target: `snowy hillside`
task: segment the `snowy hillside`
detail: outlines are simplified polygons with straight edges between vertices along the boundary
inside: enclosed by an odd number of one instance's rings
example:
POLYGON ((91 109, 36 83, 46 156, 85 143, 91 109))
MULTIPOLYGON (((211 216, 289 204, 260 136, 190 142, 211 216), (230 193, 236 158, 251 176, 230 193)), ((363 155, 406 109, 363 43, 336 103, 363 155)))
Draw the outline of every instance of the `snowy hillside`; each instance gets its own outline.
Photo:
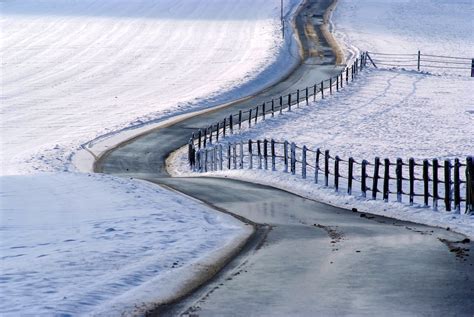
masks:
MULTIPOLYGON (((181 1, 131 1, 116 0, 103 2, 94 0, 78 1, 65 0, 47 1, 30 1, 2 1, 2 17, 0 21, 2 51, 1 162, 2 174, 14 174, 26 170, 63 170, 70 156, 80 145, 97 137, 129 126, 226 101, 246 95, 275 80, 289 68, 294 61, 286 54, 278 54, 283 44, 280 36, 279 1, 251 0, 209 2, 203 0, 181 1), (259 75, 267 67, 265 76, 259 75)), ((297 0, 288 2, 293 10, 297 0)))
MULTIPOLYGON (((134 1, 15 0, 0 2, 1 81, 0 173, 0 253, 2 258, 1 315, 36 314, 73 314, 99 312, 114 315, 167 298, 195 276, 211 255, 216 256, 247 237, 250 232, 247 226, 186 197, 138 181, 75 173, 70 158, 81 145, 102 135, 109 135, 131 126, 138 126, 247 95, 275 81, 293 65, 285 44, 280 40, 279 1, 256 0, 218 1, 192 0, 134 1)), ((286 1, 286 14, 294 11, 299 1, 286 1)))

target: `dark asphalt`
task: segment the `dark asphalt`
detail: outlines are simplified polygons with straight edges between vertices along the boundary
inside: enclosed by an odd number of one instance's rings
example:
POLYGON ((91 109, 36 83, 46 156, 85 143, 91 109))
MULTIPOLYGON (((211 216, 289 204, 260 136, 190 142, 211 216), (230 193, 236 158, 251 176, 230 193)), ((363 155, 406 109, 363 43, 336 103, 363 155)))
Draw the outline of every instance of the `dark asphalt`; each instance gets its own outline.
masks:
POLYGON ((462 243, 465 237, 448 231, 349 211, 319 203, 273 188, 227 179, 197 178, 170 178, 165 169, 165 159, 173 151, 186 144, 192 132, 241 109, 247 109, 273 97, 312 85, 338 73, 340 68, 334 66, 335 57, 318 29, 325 9, 331 4, 330 0, 309 0, 295 21, 304 47, 305 56, 301 65, 280 83, 247 100, 235 103, 224 109, 200 115, 148 133, 119 146, 100 158, 96 165, 96 171, 121 176, 139 178, 166 185, 218 207, 258 223, 270 225, 271 230, 255 240, 214 279, 180 302, 170 306, 159 308, 150 315, 239 316, 357 316, 366 315, 389 316, 474 316, 474 263, 469 250, 474 246, 472 242, 462 243), (315 25, 318 41, 304 31, 308 23, 315 25))

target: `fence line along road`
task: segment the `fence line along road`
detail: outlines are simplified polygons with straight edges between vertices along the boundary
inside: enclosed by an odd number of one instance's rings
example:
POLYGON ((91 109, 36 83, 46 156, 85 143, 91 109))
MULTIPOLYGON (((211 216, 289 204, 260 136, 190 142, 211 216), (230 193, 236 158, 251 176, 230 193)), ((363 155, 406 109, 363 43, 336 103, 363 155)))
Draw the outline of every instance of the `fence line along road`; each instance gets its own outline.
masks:
POLYGON ((417 204, 429 207, 430 203, 433 210, 437 211, 439 206, 443 205, 445 210, 457 213, 463 212, 469 214, 474 212, 474 164, 473 157, 468 157, 463 160, 458 159, 438 161, 438 159, 417 161, 411 157, 407 162, 399 158, 392 162, 387 158, 382 160, 376 157, 372 163, 366 160, 358 161, 351 157, 346 159, 331 155, 329 150, 311 149, 304 145, 300 146, 286 141, 265 140, 252 140, 229 143, 210 144, 194 152, 194 157, 191 161, 191 167, 194 172, 201 172, 244 169, 252 169, 276 171, 281 171, 299 176, 303 179, 311 179, 314 183, 334 188, 336 192, 344 191, 349 195, 358 194, 365 198, 370 198, 374 200, 380 198, 387 202, 394 196, 397 202, 408 201, 411 206, 417 204))
POLYGON ((192 134, 189 142, 190 160, 192 159, 191 151, 196 147, 199 149, 202 147, 206 147, 208 143, 218 142, 220 137, 224 137, 228 134, 233 134, 235 129, 240 129, 246 125, 250 128, 260 120, 265 120, 267 116, 273 117, 277 114, 282 114, 284 110, 288 111, 292 111, 292 107, 297 107, 303 104, 309 105, 310 101, 316 101, 317 96, 324 99, 327 94, 331 95, 344 87, 357 78, 359 72, 365 68, 367 64, 367 53, 362 53, 350 66, 346 66, 339 74, 326 80, 316 83, 312 86, 297 90, 262 103, 245 111, 241 110, 237 113, 232 114, 220 121, 207 127, 198 130, 192 134))
POLYGON ((438 210, 438 205, 444 202, 445 211, 474 213, 474 171, 472 156, 462 159, 446 160, 440 163, 437 159, 417 161, 411 158, 405 163, 401 158, 391 163, 389 159, 380 160, 376 157, 373 163, 366 160, 357 161, 352 157, 345 160, 337 156, 331 156, 328 150, 310 150, 307 146, 299 147, 294 143, 263 140, 249 140, 245 146, 243 142, 237 143, 217 143, 223 138, 244 126, 250 127, 269 116, 273 117, 277 114, 282 114, 284 110, 291 111, 293 106, 298 106, 302 103, 309 105, 310 100, 315 101, 317 96, 324 100, 326 94, 333 94, 357 78, 358 73, 366 67, 368 61, 375 65, 368 52, 365 52, 336 76, 309 87, 282 95, 253 108, 233 114, 216 123, 192 133, 188 146, 188 159, 191 169, 196 172, 203 172, 230 169, 256 168, 268 171, 270 159, 272 171, 276 171, 278 166, 282 164, 282 170, 296 175, 297 165, 302 179, 307 179, 309 174, 314 174, 314 183, 320 184, 323 177, 325 187, 333 186, 338 192, 344 188, 350 196, 358 192, 363 197, 380 198, 380 193, 384 201, 388 202, 390 195, 396 195, 396 201, 402 202, 402 196, 407 196, 411 205, 418 203, 428 208, 431 199, 433 210, 438 210), (346 179, 346 183, 342 184, 342 179, 346 179), (254 165, 254 157, 258 161, 254 165), (357 182, 361 186, 353 186, 357 182))
POLYGON ((429 70, 437 69, 442 70, 448 70, 451 72, 462 74, 470 74, 471 77, 474 77, 474 58, 461 57, 427 54, 422 54, 420 50, 416 53, 412 54, 399 54, 375 52, 366 52, 367 56, 372 65, 378 69, 378 66, 400 68, 406 68, 420 71, 425 68, 429 70))

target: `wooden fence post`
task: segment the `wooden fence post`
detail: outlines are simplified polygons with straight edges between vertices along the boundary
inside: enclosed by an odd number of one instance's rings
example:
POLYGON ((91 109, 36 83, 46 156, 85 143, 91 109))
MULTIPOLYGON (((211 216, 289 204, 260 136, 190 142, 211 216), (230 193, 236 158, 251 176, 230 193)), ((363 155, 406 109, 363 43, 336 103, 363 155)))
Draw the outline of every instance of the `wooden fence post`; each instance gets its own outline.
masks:
POLYGON ((284 172, 287 173, 288 171, 288 143, 285 139, 284 144, 284 172))
POLYGON ((346 84, 348 84, 349 80, 349 69, 350 68, 346 67, 346 84))
POLYGON ((314 84, 313 89, 313 101, 316 101, 317 89, 317 84, 314 84))
POLYGON ((239 131, 241 129, 242 123, 242 110, 239 110, 239 131))
POLYGON ((460 190, 460 163, 458 158, 456 158, 454 164, 454 177, 453 181, 454 189, 454 209, 455 213, 459 214, 460 212, 461 203, 460 190))
POLYGON ((473 157, 470 156, 466 158, 466 214, 470 214, 474 213, 474 161, 473 157))
POLYGON ((339 76, 336 76, 336 90, 338 93, 339 89, 339 76))
POLYGON ((374 166, 373 184, 372 187, 372 199, 375 200, 377 195, 378 187, 377 189, 379 175, 380 159, 379 157, 375 157, 374 166))
POLYGON ((275 147, 275 142, 272 138, 271 141, 271 148, 272 164, 272 171, 276 171, 276 164, 275 147))
POLYGON ((206 148, 207 140, 207 128, 204 129, 203 140, 203 147, 206 148))
POLYGON ((220 141, 219 140, 220 123, 220 122, 219 120, 216 125, 216 142, 220 141))
POLYGON ((432 164, 432 177, 433 189, 432 187, 433 194, 432 192, 433 204, 432 209, 435 211, 439 210, 438 209, 438 197, 439 199, 438 190, 439 185, 438 170, 439 166, 438 161, 437 159, 433 159, 432 164))
POLYGON ((306 179, 306 175, 307 163, 306 159, 307 153, 307 147, 304 145, 302 149, 302 178, 305 179, 306 179))
POLYGON ((314 181, 317 185, 318 182, 319 168, 319 160, 321 151, 318 147, 316 151, 315 166, 315 170, 314 181))
POLYGON ((272 117, 274 117, 274 99, 272 99, 271 104, 272 113, 272 117))
POLYGON ((297 89, 297 98, 296 96, 297 102, 297 107, 299 107, 299 103, 300 99, 299 101, 300 97, 300 89, 297 89))
POLYGON ((213 143, 213 129, 212 125, 208 128, 209 132, 209 144, 212 145, 213 143))
POLYGON ((229 143, 227 143, 227 169, 231 170, 231 157, 232 159, 231 152, 231 144, 229 143))
POLYGON ((255 109, 255 118, 254 123, 257 124, 258 113, 259 111, 259 109, 258 105, 255 109))
POLYGON ((258 162, 258 169, 262 169, 262 157, 261 144, 261 140, 257 140, 257 146, 258 162))
POLYGON ((414 188, 415 176, 414 172, 415 166, 415 160, 412 158, 410 158, 409 161, 409 202, 410 206, 412 206, 414 202, 414 198, 415 194, 414 188))
POLYGON ((291 149, 290 155, 291 153, 290 159, 291 159, 290 163, 291 173, 293 175, 295 175, 296 171, 296 146, 294 142, 293 143, 292 141, 290 151, 291 149))
POLYGON ((208 149, 206 148, 204 148, 205 155, 204 156, 204 172, 207 172, 208 170, 207 165, 208 167, 208 149))
POLYGON ((384 176, 383 195, 383 200, 386 202, 388 202, 389 197, 389 193, 390 189, 389 190, 390 172, 390 160, 386 158, 384 161, 384 176))
POLYGON ((249 109, 248 125, 249 129, 251 126, 252 113, 252 109, 249 109))
POLYGON ((367 160, 363 160, 361 163, 361 187, 362 197, 366 198, 367 184, 367 175, 366 168, 368 163, 367 160))
POLYGON ((226 135, 227 119, 227 118, 228 117, 224 117, 223 122, 223 136, 225 139, 226 135))
POLYGON ((262 119, 265 120, 266 110, 266 102, 263 102, 262 107, 262 119))
POLYGON ((332 95, 332 78, 333 77, 329 78, 329 85, 330 95, 332 95))
POLYGON ((421 54, 420 50, 418 50, 417 61, 417 70, 420 71, 421 61, 421 54))
POLYGON ((343 88, 343 72, 342 70, 339 76, 340 76, 340 87, 343 88))
POLYGON ((321 81, 320 87, 321 93, 321 99, 324 99, 324 81, 321 81))
POLYGON ((188 140, 188 161, 191 171, 193 167, 193 157, 192 159, 193 155, 192 151, 193 147, 192 140, 191 138, 189 142, 188 140))
POLYGON ((334 176, 334 181, 335 191, 338 192, 339 190, 339 168, 340 160, 339 156, 337 156, 335 157, 334 176))
POLYGON ((445 160, 444 167, 444 172, 445 178, 444 176, 445 186, 445 203, 446 211, 451 211, 451 164, 449 160, 445 160))
POLYGON ((329 150, 325 150, 325 154, 324 159, 325 169, 324 174, 325 172, 325 178, 324 183, 326 187, 328 186, 329 182, 329 150))
POLYGON ((280 111, 280 115, 282 114, 283 108, 283 96, 280 96, 279 99, 280 111))
POLYGON ((288 111, 292 112, 291 111, 291 105, 292 95, 290 92, 288 95, 288 111))
POLYGON ((472 59, 471 64, 471 77, 474 77, 474 59, 472 59))
POLYGON ((429 197, 429 164, 427 159, 423 160, 423 173, 424 193, 424 206, 427 207, 428 207, 429 197))
MULTIPOLYGON (((396 172, 397 182, 397 202, 402 202, 403 182, 403 163, 401 158, 397 158, 396 172)), ((361 60, 361 64, 362 66, 362 62, 361 60)))
MULTIPOLYGON (((229 117, 229 123, 230 133, 232 136, 233 132, 233 116, 232 113, 229 117)), ((240 128, 240 122, 239 124, 239 130, 240 128)))
POLYGON ((347 191, 348 195, 352 195, 352 189, 353 175, 353 171, 354 159, 351 157, 349 157, 348 164, 348 187, 347 191))
POLYGON ((201 149, 202 131, 202 129, 199 129, 198 134, 198 149, 201 149))
POLYGON ((309 94, 308 87, 306 87, 305 92, 305 97, 306 105, 310 104, 309 103, 309 94))

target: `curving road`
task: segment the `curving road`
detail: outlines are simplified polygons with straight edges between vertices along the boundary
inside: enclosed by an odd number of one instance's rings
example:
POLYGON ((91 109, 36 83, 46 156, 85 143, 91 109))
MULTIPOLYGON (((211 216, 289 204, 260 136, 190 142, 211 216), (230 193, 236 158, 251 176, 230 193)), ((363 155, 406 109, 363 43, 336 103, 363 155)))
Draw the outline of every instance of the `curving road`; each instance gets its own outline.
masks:
POLYGON ((198 178, 170 178, 165 168, 165 159, 173 151, 187 143, 190 133, 240 109, 246 109, 278 95, 311 85, 339 72, 331 49, 319 30, 325 10, 333 2, 329 0, 308 0, 298 14, 295 23, 303 48, 303 62, 286 78, 279 83, 252 97, 232 104, 227 107, 193 117, 147 133, 120 145, 103 155, 96 163, 96 171, 120 176, 140 178, 170 187, 259 224, 257 232, 241 253, 210 281, 179 302, 158 308, 149 315, 225 316, 230 315, 312 316, 371 315, 396 316, 474 316, 474 259, 468 255, 474 245, 463 236, 444 229, 434 228, 363 214, 329 206, 272 188, 228 179, 198 178))

